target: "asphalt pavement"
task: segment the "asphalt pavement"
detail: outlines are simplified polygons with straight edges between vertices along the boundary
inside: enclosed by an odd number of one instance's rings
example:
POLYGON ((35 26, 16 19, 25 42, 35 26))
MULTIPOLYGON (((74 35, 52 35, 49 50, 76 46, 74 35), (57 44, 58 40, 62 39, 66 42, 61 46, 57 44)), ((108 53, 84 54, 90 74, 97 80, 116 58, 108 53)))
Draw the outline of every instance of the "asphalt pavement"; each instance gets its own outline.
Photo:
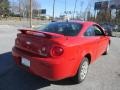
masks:
POLYGON ((73 83, 70 79, 64 80, 53 82, 46 80, 31 74, 23 70, 22 70, 16 66, 12 57, 11 52, 12 48, 14 44, 14 41, 16 37, 17 29, 20 27, 16 27, 8 25, 0 25, 0 90, 62 90, 60 89, 65 90, 120 90, 120 38, 118 38, 112 37, 111 40, 112 40, 109 54, 101 56, 96 62, 90 65, 88 74, 86 78, 82 83, 78 84, 73 83))

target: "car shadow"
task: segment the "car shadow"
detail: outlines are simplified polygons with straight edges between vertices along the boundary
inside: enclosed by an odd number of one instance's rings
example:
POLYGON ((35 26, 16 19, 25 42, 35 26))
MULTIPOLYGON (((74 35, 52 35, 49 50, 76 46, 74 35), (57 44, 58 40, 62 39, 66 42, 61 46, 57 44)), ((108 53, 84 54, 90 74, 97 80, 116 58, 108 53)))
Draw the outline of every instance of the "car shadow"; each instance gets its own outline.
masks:
POLYGON ((27 72, 21 69, 16 66, 12 57, 12 56, 11 52, 6 53, 2 54, 0 56, 0 90, 34 90, 46 87, 52 85, 50 84, 61 85, 73 85, 76 83, 73 83, 71 79, 67 79, 59 81, 50 81, 46 80, 34 75, 27 72))
POLYGON ((11 52, 7 52, 9 53, 5 53, 1 55, 0 56, 0 90, 34 90, 49 86, 50 86, 51 82, 47 80, 41 78, 33 75, 24 71, 24 70, 19 69, 15 64, 12 57, 11 52))
POLYGON ((74 85, 78 84, 74 82, 71 78, 66 78, 68 79, 64 79, 59 81, 53 81, 52 84, 58 85, 62 85, 66 86, 70 85, 74 85))

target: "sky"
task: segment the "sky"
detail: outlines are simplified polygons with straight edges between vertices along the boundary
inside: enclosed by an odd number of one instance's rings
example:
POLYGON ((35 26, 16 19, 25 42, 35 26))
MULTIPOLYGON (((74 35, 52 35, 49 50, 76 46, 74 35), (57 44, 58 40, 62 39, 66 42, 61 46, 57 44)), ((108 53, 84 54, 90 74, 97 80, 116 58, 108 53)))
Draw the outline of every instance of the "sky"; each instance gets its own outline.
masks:
MULTIPOLYGON (((55 16, 59 16, 61 13, 62 15, 65 10, 65 0, 56 0, 55 5, 55 16)), ((55 0, 38 0, 41 5, 41 8, 46 8, 47 10, 47 14, 50 15, 48 14, 52 15, 53 5, 53 1, 55 0)), ((76 11, 80 12, 81 11, 85 11, 86 8, 88 4, 91 0, 77 0, 76 9, 76 11)), ((66 11, 74 11, 75 4, 75 0, 66 0, 66 11)))
MULTIPOLYGON (((47 11, 47 15, 48 15, 52 16, 53 6, 53 1, 55 0, 36 0, 41 7, 42 9, 46 9, 47 11)), ((81 12, 86 10, 86 9, 88 5, 89 3, 89 6, 91 5, 92 7, 91 11, 92 9, 93 11, 94 3, 90 2, 94 0, 77 0, 76 9, 76 11, 80 12, 81 10, 81 12)), ((59 16, 59 15, 63 14, 63 13, 65 10, 65 0, 56 0, 55 5, 55 16, 59 16)), ((66 0, 66 11, 74 11, 75 4, 75 0, 66 0)), ((18 0, 10 0, 11 4, 13 2, 18 2, 18 0)), ((87 8, 91 8, 89 7, 87 8)))

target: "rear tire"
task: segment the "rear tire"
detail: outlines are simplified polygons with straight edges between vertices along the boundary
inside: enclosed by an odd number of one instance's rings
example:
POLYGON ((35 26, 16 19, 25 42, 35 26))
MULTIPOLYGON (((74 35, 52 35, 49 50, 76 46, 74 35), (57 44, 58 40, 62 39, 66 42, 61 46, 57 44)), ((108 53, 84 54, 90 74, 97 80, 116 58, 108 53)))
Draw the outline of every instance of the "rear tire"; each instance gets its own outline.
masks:
POLYGON ((77 73, 73 78, 74 82, 79 83, 83 81, 85 80, 83 79, 85 79, 88 72, 89 61, 88 58, 85 57, 82 62, 79 68, 77 73))

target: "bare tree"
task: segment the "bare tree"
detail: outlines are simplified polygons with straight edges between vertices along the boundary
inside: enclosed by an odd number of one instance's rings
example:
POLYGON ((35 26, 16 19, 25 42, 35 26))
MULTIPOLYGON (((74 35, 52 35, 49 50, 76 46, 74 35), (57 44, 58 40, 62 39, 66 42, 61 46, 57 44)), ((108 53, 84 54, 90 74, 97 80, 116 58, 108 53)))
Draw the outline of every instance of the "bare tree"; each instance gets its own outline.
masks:
MULTIPOLYGON (((27 17, 27 19, 30 15, 29 14, 30 10, 29 6, 30 8, 30 0, 17 0, 17 2, 13 2, 12 0, 11 5, 11 9, 15 9, 10 11, 12 11, 12 13, 16 14, 17 13, 18 14, 19 13, 21 17, 25 17, 23 18, 27 17), (15 4, 12 4, 13 3, 15 4)), ((39 2, 37 1, 39 0, 32 0, 32 9, 36 9, 37 10, 41 8, 39 7, 41 7, 39 2)))

